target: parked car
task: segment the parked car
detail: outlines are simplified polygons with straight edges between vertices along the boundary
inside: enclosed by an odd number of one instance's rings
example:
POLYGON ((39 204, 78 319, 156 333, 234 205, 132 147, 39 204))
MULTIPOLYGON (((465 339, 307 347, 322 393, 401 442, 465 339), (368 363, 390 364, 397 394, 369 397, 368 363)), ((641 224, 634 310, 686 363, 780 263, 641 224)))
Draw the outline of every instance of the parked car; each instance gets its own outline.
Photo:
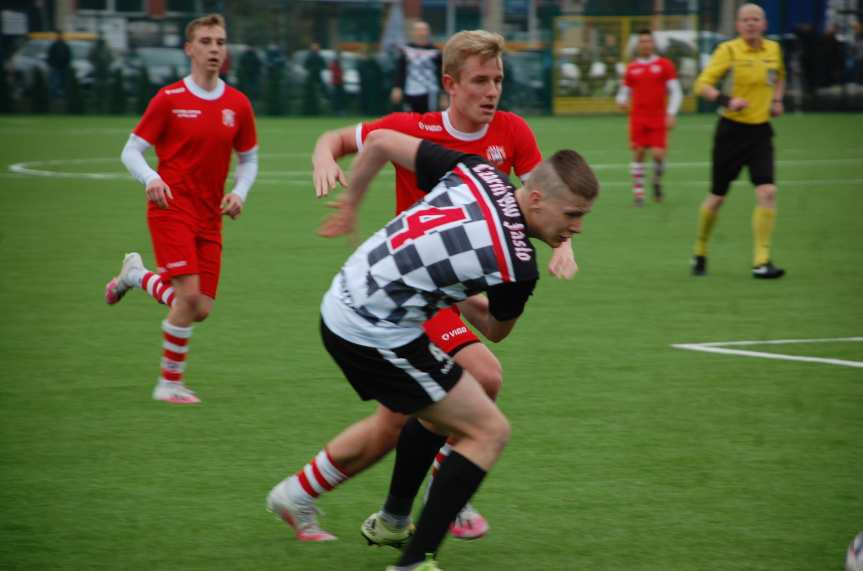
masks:
MULTIPOLYGON (((49 48, 56 38, 54 33, 31 34, 30 38, 11 58, 11 66, 16 88, 21 89, 29 88, 32 84, 35 70, 39 70, 48 81, 49 69, 47 59, 49 48)), ((93 80, 93 66, 89 59, 90 52, 95 44, 97 38, 95 34, 73 33, 64 35, 64 39, 69 46, 72 54, 71 67, 80 85, 90 85, 93 80)))
POLYGON ((123 72, 128 84, 133 85, 140 73, 142 68, 146 67, 151 83, 161 86, 186 76, 190 73, 190 62, 182 49, 167 47, 138 47, 127 53, 125 59, 123 72))

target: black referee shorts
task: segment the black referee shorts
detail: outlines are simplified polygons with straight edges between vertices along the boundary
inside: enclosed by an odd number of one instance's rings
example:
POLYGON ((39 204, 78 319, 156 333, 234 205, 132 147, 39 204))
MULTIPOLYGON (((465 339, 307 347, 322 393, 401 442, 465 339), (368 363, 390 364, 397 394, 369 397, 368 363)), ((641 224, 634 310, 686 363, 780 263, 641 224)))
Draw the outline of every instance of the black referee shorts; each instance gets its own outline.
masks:
POLYGON ((722 117, 716 127, 712 157, 712 182, 711 193, 720 196, 726 195, 732 181, 736 180, 744 165, 748 168, 750 180, 754 186, 774 183, 774 164, 773 131, 770 123, 748 124, 733 121, 722 117))
POLYGON ((376 400, 393 411, 411 414, 440 400, 456 385, 463 373, 462 368, 440 349, 433 344, 425 334, 401 347, 389 349, 368 347, 350 342, 331 331, 321 319, 321 334, 326 349, 342 370, 347 379, 362 400, 376 400))

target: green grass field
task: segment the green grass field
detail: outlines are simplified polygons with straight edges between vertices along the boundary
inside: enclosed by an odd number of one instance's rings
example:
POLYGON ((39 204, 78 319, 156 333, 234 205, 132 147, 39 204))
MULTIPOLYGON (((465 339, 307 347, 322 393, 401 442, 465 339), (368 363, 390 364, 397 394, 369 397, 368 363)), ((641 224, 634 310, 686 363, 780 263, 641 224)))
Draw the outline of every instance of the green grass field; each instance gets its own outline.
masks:
MULTIPOLYGON (((733 187, 713 237, 708 278, 692 278, 688 268, 698 205, 707 191, 713 116, 683 116, 671 137, 666 204, 631 207, 624 117, 531 119, 543 152, 573 146, 595 165, 604 189, 574 246, 581 271, 572 282, 544 277, 514 333, 494 349, 506 369, 500 405, 513 424, 513 440, 474 501, 493 527, 487 538, 473 543, 445 542, 440 561, 444 570, 841 570, 846 545, 863 526, 863 369, 849 366, 680 350, 671 344, 863 336, 863 251, 861 247, 863 115, 805 115, 776 120, 780 208, 773 257, 789 274, 775 283, 750 278, 752 189, 745 177, 733 187)), ((0 569, 238 570, 381 570, 396 559, 392 550, 366 548, 358 526, 385 499, 391 457, 321 500, 324 526, 341 538, 332 544, 300 544, 263 506, 271 485, 296 470, 341 428, 373 410, 357 399, 323 349, 317 331, 319 299, 352 247, 343 240, 326 241, 313 233, 326 211, 311 189, 309 156, 316 134, 351 120, 260 119, 261 172, 242 219, 226 223, 223 275, 215 311, 193 336, 187 380, 205 401, 200 407, 174 407, 149 400, 159 365, 161 307, 137 291, 116 307, 104 306, 102 286, 117 271, 124 252, 137 248, 152 265, 142 189, 125 174, 118 157, 135 118, 0 117, 0 269, 0 361, 0 569)), ((840 341, 737 347, 753 351, 863 362, 863 342, 840 341)), ((367 234, 387 219, 393 207, 392 171, 385 171, 363 207, 362 231, 367 234)))

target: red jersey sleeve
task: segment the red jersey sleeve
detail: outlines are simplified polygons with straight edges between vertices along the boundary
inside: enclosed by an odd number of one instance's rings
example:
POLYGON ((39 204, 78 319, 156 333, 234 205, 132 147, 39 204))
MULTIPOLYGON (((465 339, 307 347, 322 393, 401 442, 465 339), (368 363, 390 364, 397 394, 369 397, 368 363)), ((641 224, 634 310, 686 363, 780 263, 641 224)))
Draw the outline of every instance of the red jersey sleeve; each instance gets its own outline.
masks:
POLYGON ((398 112, 389 114, 374 121, 361 124, 361 141, 358 141, 358 148, 361 148, 360 143, 363 143, 370 132, 379 129, 390 129, 399 132, 415 136, 420 136, 416 133, 417 113, 398 112))
POLYGON ((664 59, 664 63, 666 80, 671 80, 677 78, 676 69, 673 63, 669 59, 664 59))
POLYGON ((516 175, 520 178, 529 173, 543 160, 537 144, 535 136, 525 120, 520 116, 513 114, 513 120, 511 130, 512 139, 515 147, 514 164, 514 170, 516 175))
POLYGON ((631 63, 626 66, 624 73, 624 86, 631 88, 633 87, 631 71, 632 67, 631 63))
POLYGON ((245 152, 250 150, 257 146, 256 128, 254 111, 248 99, 244 97, 244 104, 242 108, 238 131, 235 137, 233 145, 234 149, 238 152, 245 152))
POLYGON ((150 101, 141 119, 137 125, 133 130, 134 134, 155 146, 159 140, 167 125, 170 113, 168 102, 161 89, 150 101))

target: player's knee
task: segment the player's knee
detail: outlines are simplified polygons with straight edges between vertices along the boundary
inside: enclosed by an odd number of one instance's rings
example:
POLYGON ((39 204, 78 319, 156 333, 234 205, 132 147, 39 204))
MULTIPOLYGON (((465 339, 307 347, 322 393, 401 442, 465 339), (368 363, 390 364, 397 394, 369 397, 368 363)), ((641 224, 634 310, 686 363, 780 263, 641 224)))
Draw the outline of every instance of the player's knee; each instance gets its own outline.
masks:
POLYGON ((774 184, 759 185, 756 190, 757 196, 757 200, 760 206, 765 207, 771 207, 775 206, 777 188, 774 184))
POLYGON ((200 322, 204 321, 209 315, 212 308, 212 304, 207 296, 199 293, 193 295, 190 302, 193 309, 195 321, 200 322))
POLYGON ((503 372, 501 364, 495 356, 490 354, 488 358, 483 360, 481 366, 473 367, 470 372, 480 385, 488 396, 494 400, 500 391, 503 380, 503 372))
POLYGON ((386 419, 386 421, 377 423, 377 439, 379 443, 379 447, 385 452, 395 448, 398 443, 399 437, 407 417, 404 417, 404 420, 397 420, 393 418, 386 419))
POLYGON ((487 445, 499 453, 503 450, 510 438, 511 432, 511 426, 507 418, 499 411, 495 411, 498 413, 494 415, 485 423, 483 428, 484 436, 487 441, 487 445))

